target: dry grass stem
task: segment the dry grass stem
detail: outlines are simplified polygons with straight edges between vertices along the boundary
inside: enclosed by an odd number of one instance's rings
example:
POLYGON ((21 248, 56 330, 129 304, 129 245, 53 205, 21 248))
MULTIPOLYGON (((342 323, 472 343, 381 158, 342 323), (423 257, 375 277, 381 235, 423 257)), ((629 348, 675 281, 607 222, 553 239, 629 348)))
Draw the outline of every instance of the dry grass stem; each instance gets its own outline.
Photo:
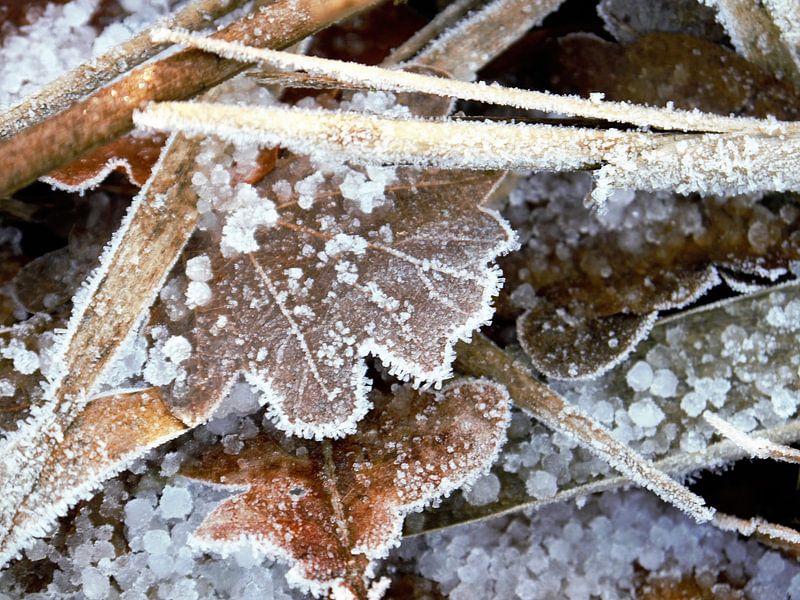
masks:
MULTIPOLYGON (((322 58, 248 47, 239 44, 167 29, 154 29, 152 34, 155 41, 177 43, 215 53, 226 58, 248 62, 259 62, 271 67, 287 71, 299 71, 350 87, 366 88, 397 92, 416 92, 476 101, 528 110, 536 110, 674 131, 727 133, 734 132, 770 135, 800 133, 800 127, 795 123, 771 121, 751 118, 727 117, 700 112, 649 107, 623 102, 610 102, 476 83, 441 78, 415 73, 322 58)), ((435 54, 425 52, 420 57, 426 66, 442 69, 447 72, 455 67, 453 63, 438 59, 435 54)))
POLYGON ((554 11, 562 4, 563 0, 493 0, 480 10, 472 13, 444 33, 421 52, 426 55, 426 65, 432 68, 449 72, 457 79, 468 80, 474 79, 477 72, 503 50, 518 40, 531 28, 541 23, 547 15, 554 11), (470 44, 463 43, 465 39, 470 39, 470 44))
POLYGON ((154 56, 168 46, 154 43, 149 35, 152 27, 177 27, 191 30, 200 28, 244 4, 246 0, 191 0, 178 11, 162 19, 157 23, 103 54, 79 66, 53 81, 31 96, 0 115, 0 141, 9 138, 22 130, 45 120, 68 107, 76 101, 96 91, 103 85, 154 56))
POLYGON ((800 451, 785 445, 777 444, 767 439, 752 436, 738 429, 714 413, 706 410, 703 415, 704 420, 708 423, 720 434, 739 446, 753 457, 776 460, 793 463, 800 463, 800 451))
POLYGON ((134 117, 139 126, 198 135, 216 135, 231 141, 278 145, 302 154, 338 153, 358 162, 381 162, 422 167, 484 169, 574 170, 600 167, 592 197, 601 206, 613 189, 672 190, 679 193, 734 194, 763 191, 800 191, 800 137, 767 136, 740 134, 649 134, 644 132, 482 122, 402 120, 352 114, 282 108, 239 107, 220 104, 167 102, 150 105, 134 117))
POLYGON ((699 521, 707 521, 713 518, 714 510, 705 505, 704 500, 654 466, 623 443, 615 439, 610 432, 591 417, 582 413, 543 384, 535 380, 524 365, 520 364, 480 333, 475 333, 470 344, 460 343, 457 347, 456 367, 464 373, 480 377, 488 377, 505 385, 516 405, 525 410, 548 426, 573 438, 618 471, 639 485, 646 488, 699 521))

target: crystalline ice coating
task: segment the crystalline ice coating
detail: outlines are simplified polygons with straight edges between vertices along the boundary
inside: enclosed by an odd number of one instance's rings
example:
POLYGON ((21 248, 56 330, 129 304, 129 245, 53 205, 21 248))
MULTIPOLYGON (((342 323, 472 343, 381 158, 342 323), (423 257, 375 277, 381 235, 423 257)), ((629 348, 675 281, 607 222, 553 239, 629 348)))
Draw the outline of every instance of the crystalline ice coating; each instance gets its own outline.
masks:
POLYGON ((634 391, 644 391, 648 389, 653 382, 654 373, 651 367, 647 362, 639 361, 631 367, 626 376, 627 383, 634 391))

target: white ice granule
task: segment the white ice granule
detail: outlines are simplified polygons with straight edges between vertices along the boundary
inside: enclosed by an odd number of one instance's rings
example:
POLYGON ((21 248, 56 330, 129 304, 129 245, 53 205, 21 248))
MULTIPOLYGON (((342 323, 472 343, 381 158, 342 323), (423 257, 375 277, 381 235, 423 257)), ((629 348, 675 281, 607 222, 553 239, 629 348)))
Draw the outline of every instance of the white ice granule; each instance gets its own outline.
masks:
POLYGON ((362 237, 355 235, 351 235, 340 233, 325 243, 325 252, 329 257, 333 257, 345 252, 352 252, 359 255, 364 253, 368 245, 366 240, 362 237))
POLYGON ((235 209, 227 215, 222 231, 221 247, 225 256, 230 256, 237 253, 248 253, 258 251, 258 244, 255 238, 256 231, 262 227, 271 227, 278 221, 278 215, 274 203, 266 198, 261 198, 252 186, 245 184, 241 184, 236 188, 234 204, 235 209))
POLYGON ((647 362, 639 361, 632 366, 627 372, 626 379, 629 386, 636 391, 644 391, 650 388, 654 376, 652 368, 647 362))
POLYGON ((171 543, 171 539, 169 533, 161 529, 153 529, 145 532, 142 539, 144 551, 150 554, 160 556, 166 554, 169 549, 171 543))
POLYGON ((186 294, 186 304, 188 308, 194 308, 198 306, 205 306, 211 301, 212 295, 211 287, 207 283, 198 281, 190 281, 187 287, 186 294))
POLYGON ((695 392, 688 392, 681 400, 680 407, 689 417, 697 417, 702 413, 706 406, 706 398, 703 396, 695 392))
POLYGON ((557 478, 551 473, 542 470, 532 472, 529 476, 526 482, 526 490, 532 497, 541 499, 553 497, 557 492, 557 478))
POLYGON ((469 489, 463 492, 464 497, 468 503, 477 506, 481 506, 492 503, 497 501, 501 486, 499 478, 492 472, 478 478, 469 489))
POLYGON ((652 382, 649 389, 652 394, 659 397, 668 398, 673 397, 676 393, 678 384, 678 380, 674 373, 668 369, 657 369, 654 374, 652 382))
POLYGON ((25 344, 18 339, 12 339, 5 348, 0 349, 0 355, 4 358, 12 360, 15 371, 25 375, 31 374, 40 368, 40 360, 37 353, 26 349, 25 344))
POLYGON ((162 351, 165 357, 175 364, 178 364, 188 359, 191 355, 192 348, 190 343, 184 336, 171 336, 164 344, 162 351))
POLYGON ((191 512, 193 507, 193 501, 190 492, 184 487, 168 486, 164 488, 159 504, 159 513, 162 518, 167 519, 179 519, 183 518, 191 512))
POLYGON ((771 404, 775 414, 782 418, 788 418, 794 414, 797 409, 798 402, 800 401, 800 396, 797 392, 791 391, 783 387, 780 387, 773 390, 770 395, 771 404))
POLYGON ((0 379, 0 398, 5 397, 11 397, 15 394, 16 388, 13 382, 7 379, 0 379))
POLYGON ((637 425, 641 427, 654 427, 663 421, 665 414, 651 398, 645 398, 634 403, 629 407, 628 412, 632 421, 637 425))
POLYGON ((110 586, 108 576, 104 575, 100 570, 94 567, 87 567, 82 570, 81 579, 83 588, 83 592, 88 600, 102 600, 108 597, 110 586))
POLYGON ((199 282, 208 282, 213 276, 210 258, 206 255, 200 255, 187 260, 185 272, 189 280, 199 282))

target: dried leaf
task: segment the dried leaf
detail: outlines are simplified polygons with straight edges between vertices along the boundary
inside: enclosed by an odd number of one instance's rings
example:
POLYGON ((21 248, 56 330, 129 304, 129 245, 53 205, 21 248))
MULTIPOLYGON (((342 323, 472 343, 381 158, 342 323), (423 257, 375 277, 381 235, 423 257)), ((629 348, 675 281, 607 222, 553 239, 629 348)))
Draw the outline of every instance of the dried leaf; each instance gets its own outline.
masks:
POLYGON ((719 283, 716 265, 736 273, 754 273, 773 280, 786 273, 791 262, 800 257, 800 212, 794 197, 768 197, 761 201, 746 197, 728 199, 681 197, 670 194, 628 193, 628 197, 612 203, 606 215, 591 214, 582 205, 590 184, 587 176, 535 176, 521 189, 519 201, 529 202, 520 212, 512 207, 508 212, 511 222, 521 233, 524 249, 500 260, 507 283, 501 294, 499 310, 505 317, 514 317, 527 308, 517 324, 521 342, 543 373, 560 378, 589 377, 605 371, 626 355, 647 331, 635 328, 635 318, 643 328, 654 311, 685 306, 719 283), (596 352, 589 351, 583 331, 593 331, 596 352), (621 320, 629 324, 628 333, 617 335, 621 320), (543 323, 552 323, 552 328, 540 328, 543 323), (550 191, 563 184, 558 193, 550 191), (604 342, 617 339, 605 348, 604 342))
MULTIPOLYGON (((141 188, 150 176, 152 169, 156 163, 166 140, 166 135, 155 133, 147 135, 127 135, 101 147, 93 152, 78 159, 61 169, 52 172, 40 179, 58 189, 73 192, 83 192, 99 185, 114 171, 123 173, 134 186, 141 188)), ((234 180, 255 183, 273 169, 277 158, 277 149, 267 148, 261 151, 255 163, 249 169, 234 173, 234 180)))
POLYGON ((778 119, 793 120, 800 118, 799 96, 792 86, 779 80, 743 59, 727 48, 699 38, 677 33, 655 33, 642 36, 629 45, 614 44, 590 35, 573 35, 560 39, 555 55, 546 67, 554 92, 586 94, 597 92, 605 93, 606 99, 661 106, 671 103, 676 107, 690 110, 695 108, 720 115, 746 115, 763 118, 773 114, 778 119))
POLYGON ((620 42, 631 43, 644 34, 659 32, 668 32, 688 34, 717 43, 724 42, 725 32, 716 22, 714 11, 696 0, 652 0, 645 5, 635 0, 601 0, 597 8, 598 15, 602 18, 606 29, 620 42))
POLYGON ((82 192, 97 186, 114 170, 125 174, 130 182, 138 187, 142 187, 150 175, 151 171, 157 160, 166 139, 166 135, 156 134, 143 135, 127 135, 98 148, 92 152, 57 170, 40 179, 59 189, 74 192, 82 192))
POLYGON ((620 313, 607 316, 583 318, 543 300, 520 316, 517 323, 517 333, 520 344, 530 358, 534 367, 549 377, 560 379, 572 379, 597 376, 608 370, 624 359, 637 344, 648 334, 656 319, 657 312, 641 315, 620 313))
POLYGON ((245 489, 216 508, 194 534, 193 544, 228 555, 243 544, 253 544, 262 552, 293 564, 287 580, 318 595, 330 589, 335 593, 348 591, 357 598, 366 598, 372 561, 383 557, 398 542, 405 515, 441 498, 489 467, 504 440, 511 405, 503 387, 486 381, 468 381, 449 385, 439 394, 420 393, 408 387, 397 388, 392 395, 372 394, 375 409, 361 422, 355 435, 331 442, 297 442, 291 448, 280 434, 264 434, 246 442, 239 455, 226 454, 221 445, 212 448, 183 470, 186 475, 218 484, 245 489))
MULTIPOLYGON (((800 421, 793 416, 798 401, 797 340, 800 288, 794 283, 678 314, 662 320, 624 363, 593 381, 560 383, 555 387, 568 400, 601 419, 627 447, 651 460, 654 468, 677 477, 685 477, 705 469, 710 471, 750 456, 750 450, 719 436, 702 418, 703 406, 711 407, 727 421, 755 436, 783 446, 800 440, 800 421), (630 408, 640 402, 654 403, 663 414, 662 420, 644 435, 631 430, 630 408), (637 391, 630 386, 640 384, 628 375, 634 366, 651 363, 655 380, 671 373, 675 380, 675 391, 659 386, 637 391)), ((509 439, 493 471, 501 486, 496 501, 478 505, 469 504, 461 495, 455 495, 436 510, 427 511, 406 524, 408 533, 415 534, 514 511, 584 497, 593 493, 630 485, 631 479, 617 476, 581 448, 565 450, 564 441, 553 440, 545 427, 515 416, 509 431, 509 439), (532 474, 547 470, 558 478, 556 495, 533 495, 526 486, 532 474)))
MULTIPOLYGON (((4 539, 0 557, 0 562, 4 563, 17 554, 20 545, 29 541, 31 537, 46 535, 54 519, 78 500, 87 497, 105 480, 122 470, 133 460, 148 450, 178 436, 186 430, 186 426, 170 414, 157 389, 145 389, 100 397, 92 400, 66 431, 45 462, 31 493, 23 498, 14 519, 13 526, 4 539)), ((14 462, 9 460, 2 465, 3 470, 14 469, 14 462)))
MULTIPOLYGON (((204 422, 241 372, 265 394, 273 417, 281 429, 308 437, 339 436, 354 430, 355 422, 367 412, 364 356, 371 353, 380 357, 397 375, 429 383, 449 378, 454 344, 492 316, 491 299, 501 285, 497 269, 488 265, 497 255, 515 248, 515 237, 497 214, 478 205, 498 184, 495 172, 428 171, 420 174, 407 170, 397 172, 397 180, 387 191, 387 204, 370 214, 359 211, 334 184, 325 183, 317 190, 312 211, 301 208, 297 192, 277 207, 276 226, 257 231, 258 251, 226 257, 220 249, 219 235, 200 235, 184 258, 208 261, 212 275, 208 285, 214 296, 179 321, 160 320, 172 334, 186 337, 194 352, 183 366, 188 374, 185 384, 173 385, 174 410, 188 423, 204 422)), ((281 181, 297 181, 314 172, 303 162, 288 157, 260 185, 265 194, 281 181)))

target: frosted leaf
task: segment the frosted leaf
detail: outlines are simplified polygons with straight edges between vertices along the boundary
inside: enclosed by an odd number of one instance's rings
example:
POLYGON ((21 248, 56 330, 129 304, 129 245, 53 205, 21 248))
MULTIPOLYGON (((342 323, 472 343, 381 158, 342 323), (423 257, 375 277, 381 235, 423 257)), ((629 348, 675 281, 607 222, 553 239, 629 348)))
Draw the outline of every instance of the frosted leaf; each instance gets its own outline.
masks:
POLYGON ((539 370, 559 378, 579 378, 602 373, 619 361, 645 336, 657 311, 691 304, 719 282, 718 269, 760 276, 765 282, 784 274, 800 249, 789 241, 800 226, 791 199, 775 201, 785 214, 767 209, 768 200, 750 196, 699 199, 667 193, 636 192, 609 202, 605 214, 587 210, 582 201, 591 190, 588 174, 534 174, 520 182, 505 213, 522 238, 523 249, 500 259, 506 279, 497 308, 505 318, 517 318, 519 340, 539 370), (749 234, 755 222, 763 232, 756 247, 752 245, 749 234))
POLYGON ((656 314, 640 315, 617 314, 606 317, 584 318, 572 314, 546 301, 539 301, 537 305, 520 316, 517 323, 517 334, 521 345, 531 359, 534 367, 546 375, 558 379, 578 379, 595 377, 608 370, 626 358, 632 350, 649 332, 655 320, 656 314))
POLYGON ((42 178, 44 182, 49 183, 55 188, 73 192, 82 192, 95 187, 102 183, 112 171, 123 172, 130 182, 137 187, 142 187, 150 175, 152 169, 157 161, 166 138, 163 134, 153 133, 144 134, 139 133, 122 137, 101 147, 42 178))
POLYGON ((489 467, 504 441, 510 406, 505 389, 490 382, 473 380, 450 385, 433 395, 398 386, 393 395, 372 394, 375 409, 359 424, 356 434, 338 441, 305 442, 303 455, 281 449, 278 435, 265 433, 247 441, 239 454, 231 457, 216 445, 182 470, 187 476, 245 490, 220 504, 194 532, 194 545, 228 555, 249 544, 264 553, 293 565, 286 579, 318 596, 329 590, 365 598, 372 561, 383 557, 399 540, 403 520, 407 514, 445 496, 489 467))
MULTIPOLYGON (((226 258, 212 229, 198 236, 186 255, 190 262, 197 256, 208 256, 212 278, 206 282, 190 281, 186 299, 197 308, 181 321, 155 316, 173 335, 185 336, 193 349, 192 358, 182 364, 188 374, 186 382, 172 387, 173 410, 189 423, 205 422, 240 373, 265 394, 273 418, 281 429, 308 437, 341 436, 354 429, 355 423, 367 410, 364 356, 374 353, 399 376, 421 382, 438 382, 449 377, 454 344, 492 316, 491 299, 500 286, 498 270, 489 263, 497 256, 516 247, 514 236, 497 214, 479 205, 495 188, 499 177, 494 173, 401 170, 386 199, 391 205, 370 214, 352 210, 333 182, 318 188, 313 212, 299 207, 297 193, 278 204, 276 225, 257 231, 258 250, 226 258)), ((291 157, 282 161, 258 186, 267 192, 289 178, 303 178, 309 163, 291 157)))
MULTIPOLYGON (((187 427, 172 416, 157 390, 148 389, 95 398, 69 427, 55 448, 44 461, 44 465, 32 489, 19 506, 0 506, 3 513, 14 515, 13 526, 3 539, 0 549, 0 563, 5 563, 22 549, 34 538, 47 534, 53 522, 80 499, 87 497, 105 480, 125 468, 131 461, 150 449, 183 433, 187 427)), ((35 448, 21 447, 31 443, 30 439, 17 438, 14 450, 0 467, 4 471, 16 469, 15 460, 24 460, 28 452, 36 452, 35 448)))
POLYGON ((713 11, 696 0, 653 0, 645 5, 635 0, 602 0, 598 6, 598 14, 603 19, 606 29, 620 42, 634 42, 641 34, 666 31, 691 34, 701 38, 722 41, 725 32, 717 25, 713 11))

